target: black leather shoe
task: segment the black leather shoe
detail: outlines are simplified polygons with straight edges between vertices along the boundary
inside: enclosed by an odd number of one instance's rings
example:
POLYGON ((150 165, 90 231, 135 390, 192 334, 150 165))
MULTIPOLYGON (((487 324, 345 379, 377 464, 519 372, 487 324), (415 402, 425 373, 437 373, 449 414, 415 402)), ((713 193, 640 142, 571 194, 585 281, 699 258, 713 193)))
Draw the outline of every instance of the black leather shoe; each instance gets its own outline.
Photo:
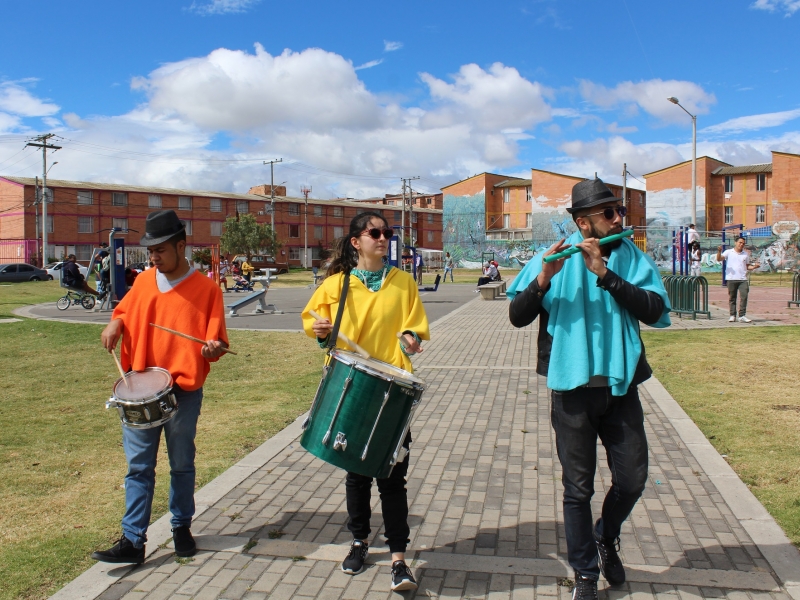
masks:
POLYGON ((618 555, 619 547, 619 537, 612 539, 604 538, 598 535, 597 530, 595 525, 594 534, 594 538, 598 552, 599 564, 602 574, 609 583, 613 585, 620 585, 624 583, 626 579, 624 567, 618 555))
POLYGON ((197 547, 189 527, 187 526, 174 528, 172 529, 175 554, 179 557, 189 557, 195 555, 197 551, 197 547))
POLYGON ((145 547, 139 548, 135 548, 129 539, 122 535, 115 546, 105 551, 96 551, 92 553, 91 558, 98 561, 109 563, 123 563, 142 564, 145 559, 145 547))

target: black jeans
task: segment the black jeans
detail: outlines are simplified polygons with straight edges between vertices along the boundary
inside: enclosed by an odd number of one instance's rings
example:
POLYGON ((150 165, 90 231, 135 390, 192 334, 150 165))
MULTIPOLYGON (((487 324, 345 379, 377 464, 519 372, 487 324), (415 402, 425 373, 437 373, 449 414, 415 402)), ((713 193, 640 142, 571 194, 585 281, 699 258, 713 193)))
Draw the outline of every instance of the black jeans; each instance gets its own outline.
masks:
MULTIPOLYGON (((385 530, 385 536, 391 552, 405 552, 409 541, 408 509, 406 481, 410 455, 407 454, 404 460, 396 465, 387 479, 377 479, 385 530)), ((346 501, 349 518, 348 527, 355 539, 366 540, 370 537, 371 499, 371 490, 373 478, 349 472, 346 477, 346 501)), ((410 431, 404 441, 404 447, 408 450, 411 440, 410 431)))
POLYGON ((596 467, 596 447, 598 435, 606 450, 607 460, 612 476, 612 484, 605 498, 600 519, 597 524, 597 533, 604 538, 619 537, 621 526, 643 493, 647 477, 648 459, 643 413, 637 387, 632 385, 624 397, 612 397, 610 387, 579 388, 566 392, 551 391, 551 420, 556 436, 557 453, 562 467, 562 482, 564 486, 563 509, 569 563, 578 574, 595 579, 599 578, 598 558, 593 535, 593 522, 590 503, 594 492, 593 485, 596 467))

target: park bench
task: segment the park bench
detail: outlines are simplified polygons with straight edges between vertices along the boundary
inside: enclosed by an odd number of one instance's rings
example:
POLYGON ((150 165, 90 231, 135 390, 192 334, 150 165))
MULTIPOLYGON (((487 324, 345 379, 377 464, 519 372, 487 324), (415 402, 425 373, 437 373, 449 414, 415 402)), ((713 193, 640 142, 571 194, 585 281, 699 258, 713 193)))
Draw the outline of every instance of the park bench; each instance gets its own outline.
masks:
POLYGON ((495 282, 491 282, 478 287, 481 294, 482 299, 487 300, 493 300, 505 293, 506 287, 506 281, 497 281, 495 282))
POLYGON ((274 304, 268 304, 264 301, 268 290, 266 288, 262 290, 254 292, 241 299, 226 305, 229 310, 229 317, 235 317, 239 316, 238 311, 251 303, 258 302, 259 304, 251 314, 283 314, 283 311, 278 311, 274 304))

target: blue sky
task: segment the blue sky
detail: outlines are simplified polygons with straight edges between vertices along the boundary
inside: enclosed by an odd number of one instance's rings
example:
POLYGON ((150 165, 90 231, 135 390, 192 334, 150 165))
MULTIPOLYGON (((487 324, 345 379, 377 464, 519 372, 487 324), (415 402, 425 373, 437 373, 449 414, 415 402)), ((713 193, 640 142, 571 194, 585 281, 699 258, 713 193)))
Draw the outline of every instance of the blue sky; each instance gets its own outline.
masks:
POLYGON ((619 182, 623 161, 635 176, 691 158, 691 119, 665 98, 672 95, 698 117, 698 155, 709 154, 736 165, 770 161, 769 150, 800 152, 800 80, 796 56, 800 21, 800 0, 715 0, 660 3, 625 0, 525 0, 505 2, 273 2, 266 0, 188 0, 130 3, 37 1, 2 3, 5 27, 0 49, 0 175, 35 176, 42 168, 34 149, 22 150, 27 137, 49 131, 61 136, 50 176, 57 178, 240 191, 270 180, 262 159, 284 157, 274 176, 297 195, 301 185, 312 184, 315 197, 361 197, 399 191, 399 177, 419 176, 418 189, 429 191, 484 170, 526 176, 532 167, 619 182))

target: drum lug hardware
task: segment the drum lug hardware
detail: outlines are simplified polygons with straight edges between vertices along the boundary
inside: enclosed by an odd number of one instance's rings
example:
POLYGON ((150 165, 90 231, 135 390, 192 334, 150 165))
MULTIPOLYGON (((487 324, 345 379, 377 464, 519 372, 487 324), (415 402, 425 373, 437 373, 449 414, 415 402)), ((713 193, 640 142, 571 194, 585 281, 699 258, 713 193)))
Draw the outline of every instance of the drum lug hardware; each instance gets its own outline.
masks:
POLYGON ((408 453, 408 449, 403 446, 402 446, 399 451, 395 453, 394 460, 394 464, 397 464, 402 462, 405 458, 408 453))
POLYGON ((333 449, 336 451, 345 451, 347 446, 347 441, 344 433, 342 432, 337 433, 337 434, 333 444, 333 449))
POLYGON ((391 392, 392 386, 395 382, 391 381, 384 395, 382 403, 375 421, 366 444, 363 451, 361 458, 362 461, 366 460, 367 455, 370 444, 379 422, 383 411, 388 401, 391 392))
POLYGON ((106 401, 105 406, 106 410, 107 410, 113 407, 116 407, 117 405, 114 398, 113 397, 106 401))
POLYGON ((321 443, 326 447, 331 435, 332 430, 341 408, 349 387, 353 380, 353 367, 351 366, 350 372, 344 383, 344 386, 338 402, 327 431, 321 443))

